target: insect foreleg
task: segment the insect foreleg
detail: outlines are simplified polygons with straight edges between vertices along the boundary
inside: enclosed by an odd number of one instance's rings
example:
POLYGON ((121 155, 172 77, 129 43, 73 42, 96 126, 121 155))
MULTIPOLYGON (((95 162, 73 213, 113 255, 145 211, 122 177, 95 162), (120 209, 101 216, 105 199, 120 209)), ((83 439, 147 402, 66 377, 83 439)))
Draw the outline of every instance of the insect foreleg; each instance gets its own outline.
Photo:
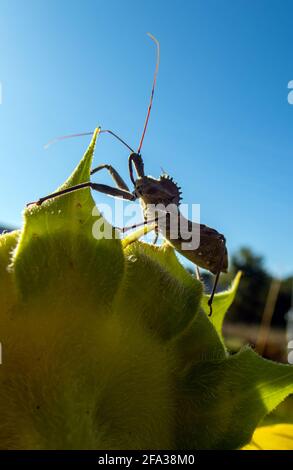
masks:
POLYGON ((137 200, 137 196, 127 190, 116 188, 106 185, 102 184, 92 183, 90 185, 91 189, 108 195, 113 197, 117 197, 131 201, 137 200))
POLYGON ((91 170, 90 174, 92 175, 93 174, 104 169, 108 170, 108 171, 111 176, 113 180, 117 185, 120 189, 130 192, 130 191, 127 185, 117 171, 111 165, 105 164, 103 164, 91 170))
POLYGON ((65 189, 48 195, 42 198, 35 202, 27 204, 27 206, 34 204, 40 205, 47 200, 57 197, 79 190, 86 188, 90 188, 93 190, 109 195, 113 197, 117 197, 132 201, 136 199, 135 195, 128 191, 106 185, 89 182, 85 182, 65 189))

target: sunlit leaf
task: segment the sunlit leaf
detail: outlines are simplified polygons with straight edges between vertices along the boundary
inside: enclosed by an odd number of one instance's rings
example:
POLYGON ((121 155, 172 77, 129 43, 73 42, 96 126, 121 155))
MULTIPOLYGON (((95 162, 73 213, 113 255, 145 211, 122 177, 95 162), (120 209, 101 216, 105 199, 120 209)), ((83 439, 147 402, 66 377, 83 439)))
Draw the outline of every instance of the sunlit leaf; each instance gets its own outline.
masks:
POLYGON ((255 428, 265 415, 273 409, 289 394, 293 392, 293 369, 289 366, 277 364, 263 359, 249 349, 245 349, 237 354, 224 360, 210 357, 205 361, 197 361, 189 366, 181 377, 181 391, 178 406, 185 429, 178 432, 179 448, 194 448, 233 449, 238 448, 249 441, 255 428))

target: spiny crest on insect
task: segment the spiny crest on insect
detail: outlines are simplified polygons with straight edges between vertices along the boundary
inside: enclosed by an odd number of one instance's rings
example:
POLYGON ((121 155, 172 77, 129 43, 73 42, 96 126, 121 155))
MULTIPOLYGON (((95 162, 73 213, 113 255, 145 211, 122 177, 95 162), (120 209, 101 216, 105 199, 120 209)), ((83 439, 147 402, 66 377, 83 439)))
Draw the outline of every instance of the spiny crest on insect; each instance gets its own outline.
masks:
POLYGON ((162 204, 167 207, 168 205, 172 204, 179 207, 181 195, 180 187, 175 183, 173 179, 166 175, 162 175, 159 179, 148 176, 143 176, 136 179, 135 184, 135 189, 134 193, 136 197, 140 198, 141 202, 143 206, 158 204, 162 204))
POLYGON ((172 202, 177 205, 179 205, 182 199, 181 194, 182 194, 181 189, 181 187, 175 182, 173 178, 168 175, 169 174, 164 173, 164 174, 160 176, 160 181, 163 187, 169 192, 173 195, 173 200, 172 202))

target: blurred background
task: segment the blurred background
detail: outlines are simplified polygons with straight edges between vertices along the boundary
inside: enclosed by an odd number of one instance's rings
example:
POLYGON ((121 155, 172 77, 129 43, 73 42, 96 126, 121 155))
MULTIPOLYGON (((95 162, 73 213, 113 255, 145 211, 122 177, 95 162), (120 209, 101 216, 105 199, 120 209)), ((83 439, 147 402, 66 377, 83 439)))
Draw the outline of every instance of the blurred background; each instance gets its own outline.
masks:
MULTIPOLYGON (((148 174, 158 176, 164 168, 183 188, 183 203, 201 204, 201 221, 225 234, 230 255, 230 273, 222 278, 220 289, 226 287, 240 268, 243 272, 238 294, 225 322, 224 331, 230 351, 236 351, 247 342, 269 359, 293 363, 293 252, 292 248, 293 100, 290 96, 293 74, 293 2, 289 0, 187 0, 109 1, 91 0, 76 1, 38 0, 2 0, 0 20, 0 81, 1 85, 0 124, 0 231, 21 227, 24 204, 55 190, 70 174, 88 145, 89 138, 74 139, 56 144, 44 151, 44 144, 56 136, 92 130, 99 125, 117 132, 133 147, 138 145, 147 109, 155 62, 155 49, 145 32, 150 31, 160 40, 161 62, 153 109, 142 152, 148 174)), ((128 182, 127 150, 108 135, 100 135, 96 151, 96 163, 112 163, 128 182)), ((101 195, 94 195, 98 204, 109 201, 101 195)), ((109 183, 107 174, 98 174, 98 180, 109 183)), ((203 274, 207 290, 211 281, 208 274, 203 274)))

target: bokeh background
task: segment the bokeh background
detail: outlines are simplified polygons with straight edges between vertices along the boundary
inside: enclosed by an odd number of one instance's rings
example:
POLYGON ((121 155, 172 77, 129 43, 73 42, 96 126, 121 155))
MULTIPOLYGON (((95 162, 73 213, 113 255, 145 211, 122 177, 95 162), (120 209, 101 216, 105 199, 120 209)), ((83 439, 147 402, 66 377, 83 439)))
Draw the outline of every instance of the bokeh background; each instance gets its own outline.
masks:
MULTIPOLYGON (((225 331, 229 347, 235 351, 247 341, 267 357, 288 363, 293 348, 292 311, 293 258, 292 241, 293 107, 290 103, 288 83, 293 79, 293 2, 289 0, 187 0, 109 1, 2 0, 0 7, 0 71, 1 93, 0 118, 0 230, 21 227, 24 204, 56 189, 74 169, 89 141, 87 137, 58 143, 45 151, 43 145, 55 136, 93 130, 97 125, 114 130, 134 147, 138 145, 148 104, 155 60, 154 46, 146 35, 149 30, 160 40, 161 62, 153 109, 143 149, 147 173, 158 177, 163 167, 183 187, 183 202, 201 204, 201 221, 225 234, 231 256, 231 271, 222 281, 220 288, 225 287, 239 268, 244 274, 238 296, 228 316, 225 331)), ((96 163, 112 163, 127 180, 127 150, 109 136, 101 135, 96 151, 96 163)), ((96 179, 109 183, 107 174, 99 174, 96 179)), ((101 195, 95 195, 98 204, 109 201, 101 195)), ((203 274, 208 289, 211 281, 207 274, 203 274)))

